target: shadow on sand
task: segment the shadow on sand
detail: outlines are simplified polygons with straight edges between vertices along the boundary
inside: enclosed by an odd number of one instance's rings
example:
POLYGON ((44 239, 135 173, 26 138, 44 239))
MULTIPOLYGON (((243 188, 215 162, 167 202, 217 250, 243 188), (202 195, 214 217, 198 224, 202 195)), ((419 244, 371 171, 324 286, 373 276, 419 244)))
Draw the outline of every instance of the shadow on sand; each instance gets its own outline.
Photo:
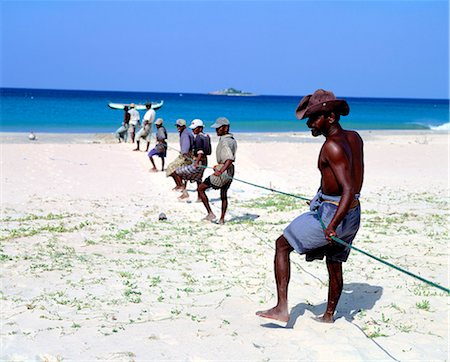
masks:
MULTIPOLYGON (((383 288, 379 286, 375 286, 365 283, 350 283, 348 284, 344 284, 343 292, 339 301, 335 315, 335 320, 344 317, 347 321, 352 322, 356 315, 358 313, 363 310, 368 310, 372 309, 383 293, 383 288)), ((290 318, 286 326, 284 327, 278 324, 270 323, 262 324, 261 327, 272 328, 293 328, 298 318, 304 314, 306 310, 311 311, 316 317, 323 315, 326 309, 326 302, 316 305, 311 305, 304 303, 300 303, 291 309, 290 318)))
POLYGON ((260 216, 256 214, 252 214, 246 213, 245 214, 240 216, 236 216, 230 219, 229 222, 233 222, 248 221, 253 221, 260 217, 260 216))

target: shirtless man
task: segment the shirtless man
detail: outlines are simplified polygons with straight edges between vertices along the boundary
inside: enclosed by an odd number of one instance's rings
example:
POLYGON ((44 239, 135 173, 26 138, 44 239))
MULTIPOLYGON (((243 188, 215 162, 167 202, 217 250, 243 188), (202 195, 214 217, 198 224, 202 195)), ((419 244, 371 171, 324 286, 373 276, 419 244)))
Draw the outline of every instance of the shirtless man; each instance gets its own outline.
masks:
POLYGON ((308 118, 307 125, 314 137, 322 135, 326 138, 319 155, 318 166, 322 177, 319 192, 310 203, 310 211, 297 217, 284 231, 282 235, 277 239, 274 265, 278 304, 271 309, 257 312, 259 316, 287 322, 289 318, 287 295, 290 276, 290 253, 294 250, 301 254, 306 254, 306 260, 322 259, 325 255, 329 278, 328 299, 326 311, 317 321, 333 323, 333 318, 343 287, 342 262, 346 261, 350 252, 350 248, 334 242, 330 237, 335 236, 351 245, 359 227, 360 216, 359 194, 362 186, 364 169, 363 158, 363 141, 357 132, 344 130, 339 124, 340 116, 349 114, 349 106, 345 100, 338 100, 332 92, 319 89, 313 95, 304 96, 295 112, 298 119, 308 118), (327 227, 324 231, 317 216, 319 215, 327 227))

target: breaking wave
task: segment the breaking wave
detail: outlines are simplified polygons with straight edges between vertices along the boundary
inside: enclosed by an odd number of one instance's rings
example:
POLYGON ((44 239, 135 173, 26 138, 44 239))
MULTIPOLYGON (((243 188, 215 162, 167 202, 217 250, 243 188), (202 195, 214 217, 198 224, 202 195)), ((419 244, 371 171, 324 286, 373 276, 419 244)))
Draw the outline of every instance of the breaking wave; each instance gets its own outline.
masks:
POLYGON ((431 130, 440 131, 450 131, 450 122, 437 126, 429 126, 431 130))

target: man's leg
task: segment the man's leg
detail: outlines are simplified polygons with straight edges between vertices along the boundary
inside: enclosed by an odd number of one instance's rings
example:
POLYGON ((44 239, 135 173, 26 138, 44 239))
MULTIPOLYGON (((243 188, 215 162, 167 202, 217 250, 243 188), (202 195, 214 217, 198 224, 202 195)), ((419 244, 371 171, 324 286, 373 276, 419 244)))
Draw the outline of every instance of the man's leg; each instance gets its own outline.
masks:
POLYGON ((271 309, 264 311, 259 311, 255 314, 259 316, 279 320, 287 323, 289 319, 288 304, 287 298, 288 294, 288 286, 290 278, 290 254, 293 250, 292 246, 288 242, 282 234, 276 241, 276 249, 274 263, 274 267, 277 292, 277 305, 271 309))
POLYGON ((329 276, 329 280, 328 297, 327 307, 326 311, 322 317, 317 320, 328 323, 334 323, 333 315, 335 311, 342 292, 343 286, 342 262, 326 261, 329 276))
POLYGON ((221 197, 221 203, 222 201, 221 208, 221 216, 219 222, 219 224, 224 224, 224 219, 228 204, 227 196, 227 192, 230 186, 230 183, 228 183, 228 184, 220 189, 221 197))
POLYGON ((152 131, 150 131, 146 138, 147 143, 146 150, 147 152, 150 146, 151 141, 152 131))
POLYGON ((173 189, 175 191, 179 191, 183 190, 183 184, 182 180, 180 176, 176 174, 175 170, 171 175, 174 180, 174 181, 176 185, 173 189))
POLYGON ((131 138, 131 143, 134 144, 135 138, 135 128, 134 126, 130 126, 128 130, 129 137, 131 138))
POLYGON ((199 189, 199 187, 202 182, 197 182, 197 191, 198 197, 196 202, 202 202, 200 195, 200 192, 198 191, 199 189))
POLYGON ((215 219, 216 217, 214 213, 213 213, 209 204, 209 201, 207 197, 205 192, 209 187, 206 183, 201 183, 198 187, 198 192, 199 196, 203 203, 208 213, 204 220, 208 220, 211 221, 215 219))
POLYGON ((152 156, 149 156, 149 158, 153 166, 153 168, 149 171, 156 172, 157 172, 156 166, 152 156))
POLYGON ((180 200, 184 200, 189 198, 189 195, 187 191, 187 180, 183 180, 183 179, 180 175, 179 177, 180 179, 182 184, 181 195, 177 198, 180 200))
POLYGON ((136 142, 136 148, 132 151, 139 151, 140 149, 140 142, 138 139, 136 142))
POLYGON ((163 157, 161 157, 162 166, 161 171, 164 171, 165 158, 163 157))

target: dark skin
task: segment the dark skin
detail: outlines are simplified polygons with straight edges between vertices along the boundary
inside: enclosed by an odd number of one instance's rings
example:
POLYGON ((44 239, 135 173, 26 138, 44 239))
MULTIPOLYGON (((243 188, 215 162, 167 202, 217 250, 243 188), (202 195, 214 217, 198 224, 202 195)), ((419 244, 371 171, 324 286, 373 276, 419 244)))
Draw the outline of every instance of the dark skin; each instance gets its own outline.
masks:
MULTIPOLYGON (((324 231, 325 236, 329 243, 333 243, 331 236, 337 236, 336 229, 348 212, 356 194, 360 192, 362 186, 364 170, 363 157, 363 142, 358 133, 342 129, 334 113, 330 113, 311 115, 306 123, 314 137, 321 135, 325 136, 325 140, 319 155, 318 166, 322 176, 321 183, 321 188, 324 194, 342 197, 335 215, 328 226, 324 231)), ((294 250, 282 234, 276 241, 276 250, 274 264, 277 293, 277 305, 271 309, 257 312, 258 316, 279 320, 285 322, 289 321, 288 301, 287 296, 290 277, 290 253, 294 250)), ((334 322, 333 316, 342 292, 343 284, 342 263, 328 260, 326 261, 329 277, 329 282, 327 308, 323 316, 316 319, 321 322, 330 323, 334 322)))
MULTIPOLYGON (((199 151, 196 157, 194 157, 195 163, 194 161, 194 165, 197 169, 201 163, 201 162, 203 155, 203 151, 199 151)), ((186 190, 186 188, 185 187, 182 191, 182 193, 180 197, 179 195, 179 199, 182 200, 189 198, 189 196, 186 190)), ((196 135, 197 135, 203 131, 203 127, 201 126, 200 126, 193 129, 193 133, 196 135)), ((199 182, 197 182, 197 190, 201 183, 199 182)), ((200 195, 198 195, 198 200, 201 200, 200 195)))
MULTIPOLYGON (((182 191, 186 188, 186 184, 184 183, 183 182, 182 178, 174 172, 171 175, 174 180, 176 184, 176 185, 173 189, 173 190, 178 191, 182 191)), ((187 127, 185 126, 181 126, 177 125, 177 129, 180 135, 184 130, 187 127)), ((189 155, 187 154, 183 154, 183 156, 188 157, 189 155)))
MULTIPOLYGON (((208 213, 204 220, 213 221, 216 217, 214 213, 213 213, 209 204, 209 201, 205 191, 210 187, 206 184, 202 182, 198 187, 198 193, 199 197, 203 203, 208 213)), ((227 196, 227 192, 229 188, 230 184, 229 183, 220 189, 221 201, 221 216, 219 220, 219 224, 224 224, 224 219, 228 204, 227 196)), ((220 170, 214 168, 214 175, 219 176, 225 172, 232 165, 233 161, 231 160, 226 160, 223 166, 220 170)), ((225 135, 229 133, 229 125, 225 125, 215 129, 217 136, 221 136, 225 135)))
MULTIPOLYGON (((153 159, 153 157, 149 157, 150 160, 153 166, 153 168, 149 171, 156 172, 157 172, 157 169, 155 163, 153 159)), ((164 171, 164 166, 165 158, 163 157, 161 157, 162 164, 161 169, 161 171, 164 171)), ((161 125, 156 125, 156 128, 158 129, 163 126, 161 125)), ((156 143, 159 143, 158 139, 156 134, 156 143)))
MULTIPOLYGON (((129 123, 130 118, 130 114, 128 112, 129 109, 128 106, 124 106, 124 120, 122 124, 124 126, 128 125, 129 123)), ((119 142, 120 144, 121 140, 119 137, 119 142)), ((125 139, 124 140, 125 142, 125 139)))

